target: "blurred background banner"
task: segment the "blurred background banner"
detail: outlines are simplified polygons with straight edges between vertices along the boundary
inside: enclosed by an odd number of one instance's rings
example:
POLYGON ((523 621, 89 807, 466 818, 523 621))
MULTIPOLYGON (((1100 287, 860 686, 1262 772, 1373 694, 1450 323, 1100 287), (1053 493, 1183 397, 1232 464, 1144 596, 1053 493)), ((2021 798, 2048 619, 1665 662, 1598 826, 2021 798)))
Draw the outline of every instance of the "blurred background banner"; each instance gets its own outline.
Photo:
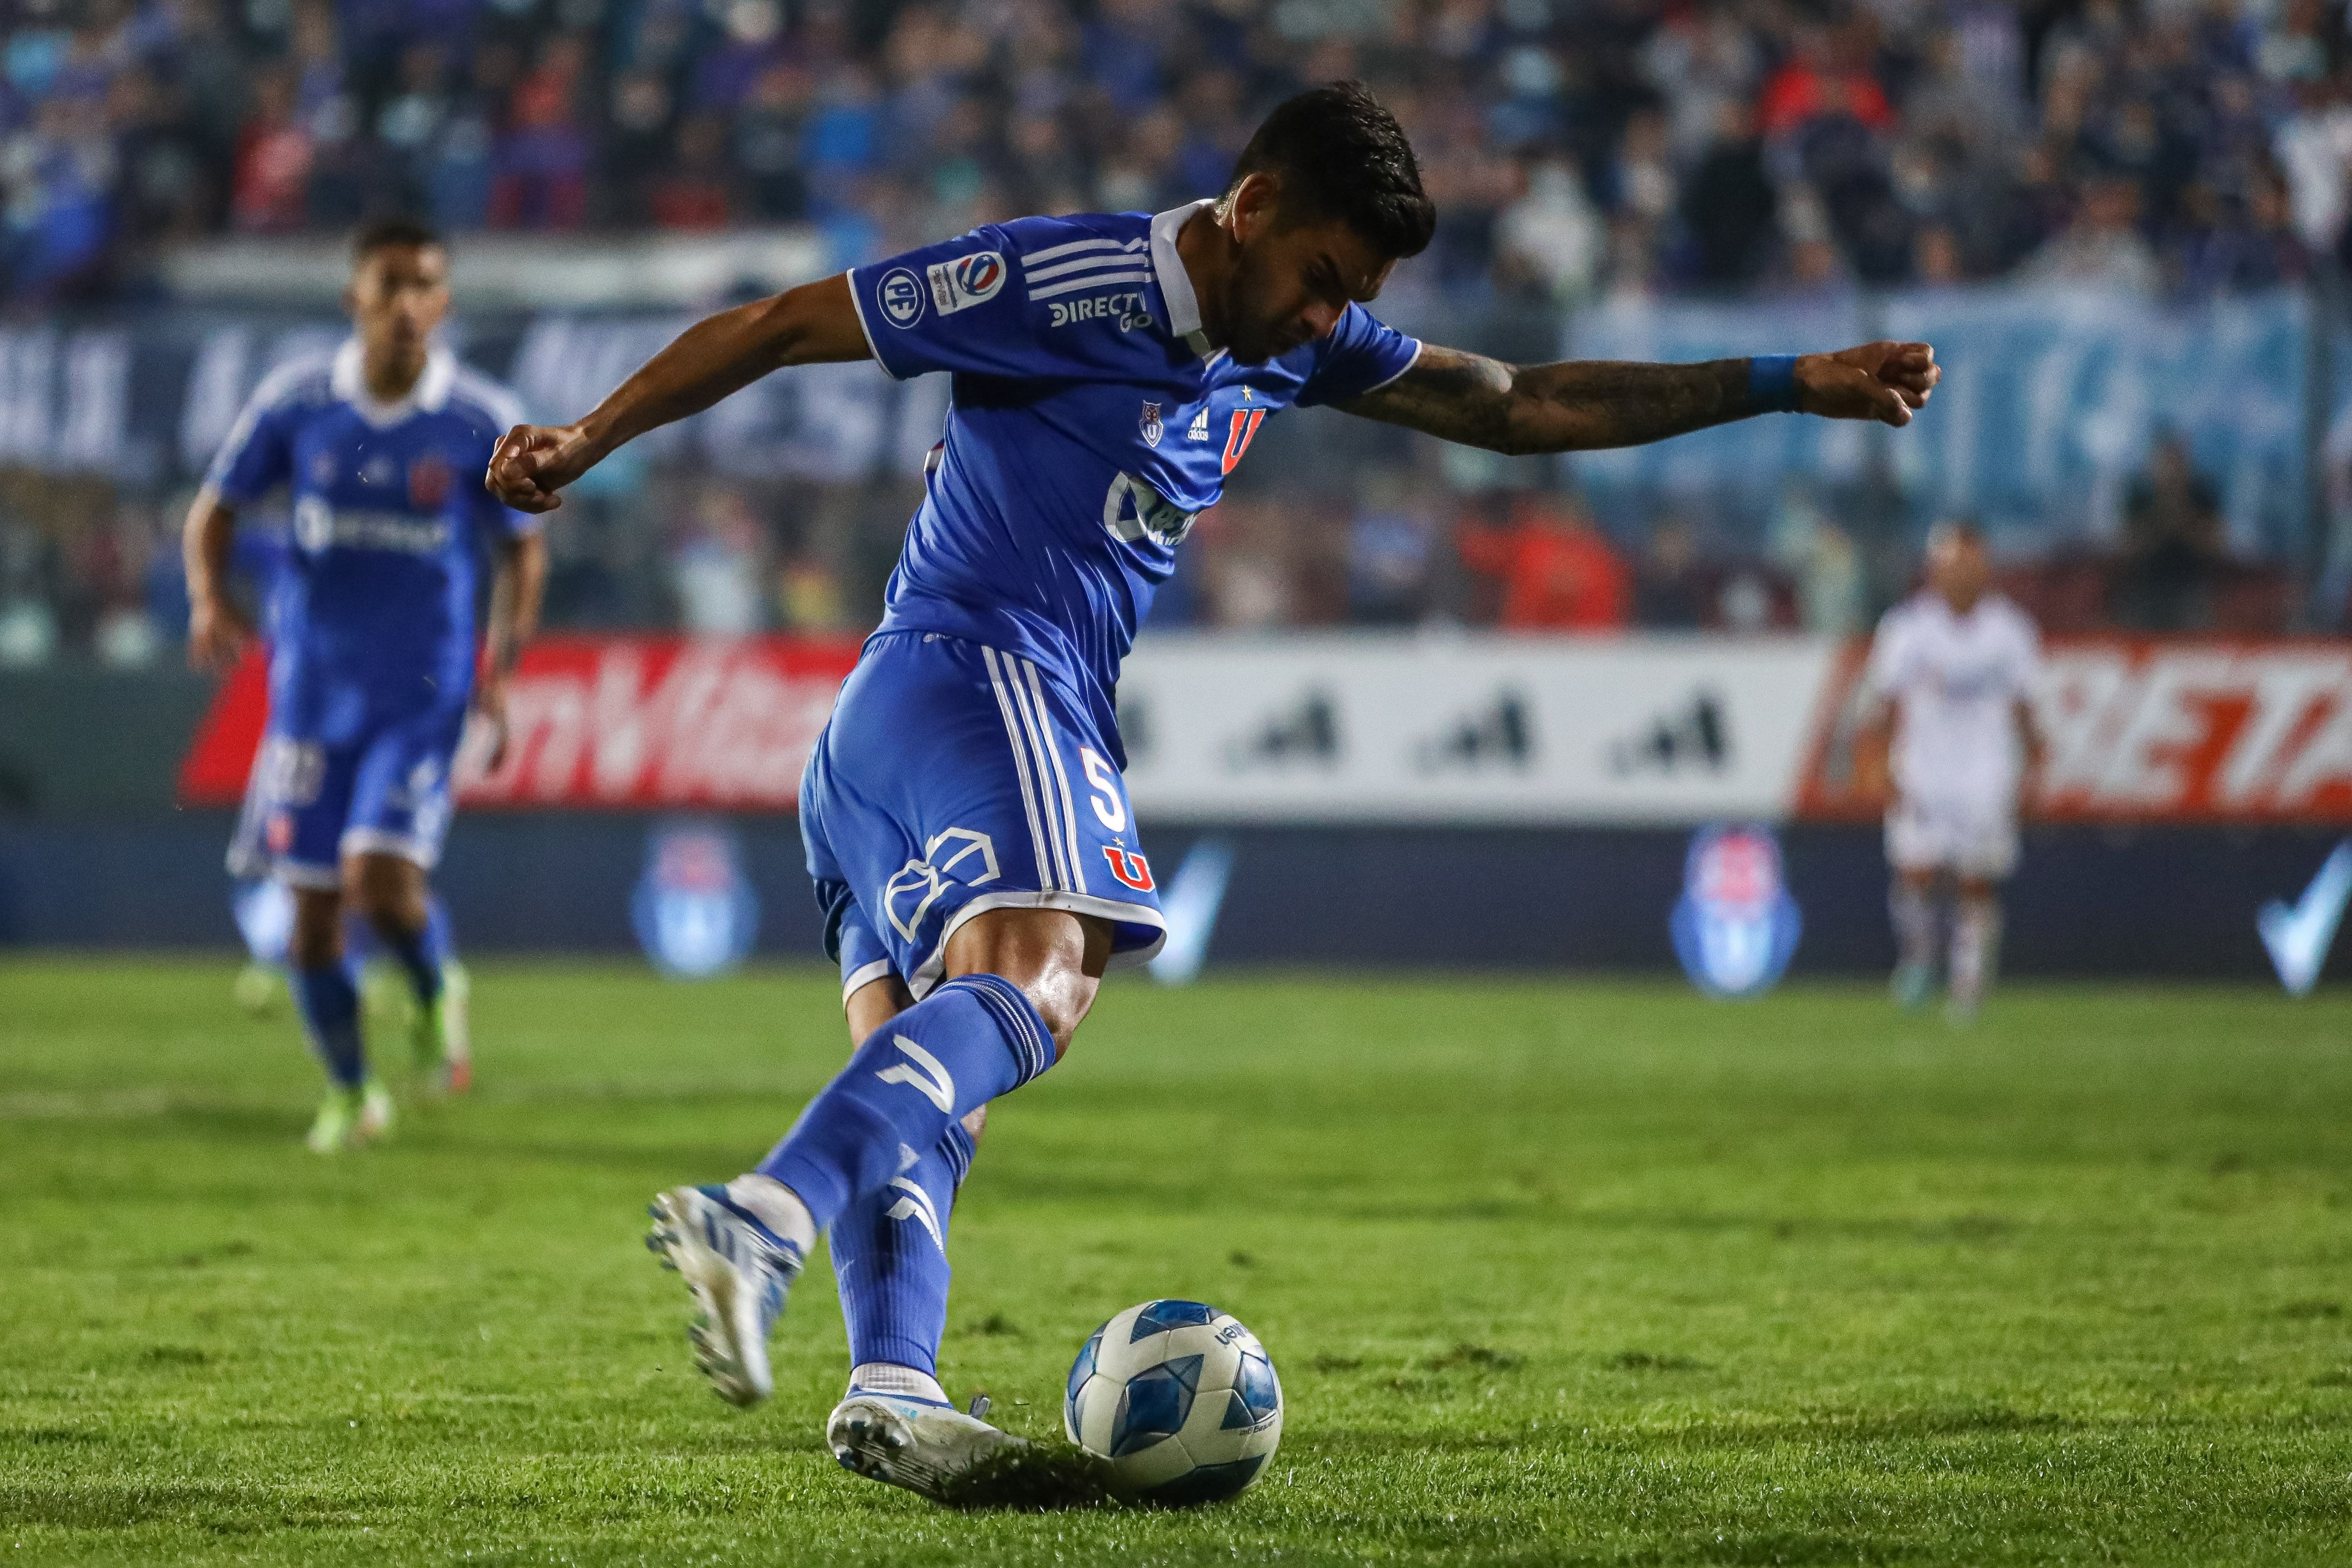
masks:
POLYGON ((2293 289, 2170 305, 2117 290, 2023 287, 1902 291, 1816 302, 1616 302, 1577 315, 1566 337, 1576 358, 1696 361, 1885 337, 1933 342, 1947 375, 1931 415, 1904 432, 1796 419, 1767 419, 1718 428, 1661 446, 1576 456, 1574 471, 1606 514, 1637 516, 1662 498, 1745 521, 1788 551, 1830 492, 1868 487, 1913 521, 1959 512, 1977 516, 2007 552, 2087 552, 2121 546, 2132 484, 2168 437, 2181 440, 2196 470, 2211 478, 2230 552, 2244 557, 2295 558, 2308 550, 2306 440, 2315 425, 2347 405, 2335 389, 2315 389, 2308 373, 2312 314, 2307 298, 2293 289))
MULTIPOLYGON (((478 727, 460 753, 457 773, 462 805, 793 811, 801 771, 857 652, 855 641, 758 637, 698 641, 673 637, 555 636, 527 648, 509 684, 508 751, 496 771, 487 768, 487 736, 478 727)), ((240 803, 268 715, 267 656, 254 649, 221 686, 181 765, 180 798, 184 805, 224 806, 240 803)))
MULTIPOLYGON (((2046 822, 2319 823, 2352 821, 2352 648, 2333 639, 2227 640, 2107 637, 2059 638, 2048 645, 2033 705, 2051 751, 2030 811, 2046 822)), ((1878 807, 1855 795, 1851 748, 1865 696, 1861 679, 1866 647, 1856 643, 1836 665, 1822 710, 1832 716, 1811 754, 1797 797, 1801 815, 1820 819, 1875 820, 1878 807)))
POLYGON ((1123 672, 1118 696, 1129 794, 1139 814, 1214 821, 1696 823, 1729 816, 1780 817, 1790 810, 1804 751, 1838 647, 1823 638, 1396 637, 1337 635, 1272 639, 1160 637, 1141 644, 1123 672))
MULTIPOLYGON (((1511 824, 1691 826, 1726 818, 1875 821, 1879 806, 1856 794, 1851 761, 1867 644, 1811 637, 1570 638, 1339 633, 1243 638, 1163 635, 1145 640, 1127 666, 1118 692, 1129 798, 1143 817, 1223 824, 1511 824)), ((2053 639, 2033 700, 2051 749, 2033 813, 2053 823, 2352 823, 2352 648, 2336 640, 2107 637, 2053 639)), ((512 681, 508 756, 487 773, 478 734, 458 765, 465 806, 793 812, 801 770, 857 651, 855 640, 770 637, 722 638, 552 636, 528 650, 512 681)), ((225 807, 239 802, 267 713, 265 660, 256 652, 219 689, 180 767, 184 805, 225 807)))

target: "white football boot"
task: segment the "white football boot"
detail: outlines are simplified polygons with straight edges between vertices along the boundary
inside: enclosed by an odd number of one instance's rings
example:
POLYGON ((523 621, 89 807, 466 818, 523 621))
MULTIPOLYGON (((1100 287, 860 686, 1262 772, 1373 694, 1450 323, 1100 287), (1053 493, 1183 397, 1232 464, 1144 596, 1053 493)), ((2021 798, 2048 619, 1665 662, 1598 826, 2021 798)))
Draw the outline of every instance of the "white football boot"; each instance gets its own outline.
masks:
POLYGON ((966 1415, 947 1405, 898 1394, 865 1392, 854 1388, 828 1418, 825 1441, 840 1464, 856 1474, 908 1489, 938 1502, 950 1484, 986 1458, 1006 1451, 1028 1447, 1026 1440, 1000 1430, 978 1417, 987 1408, 985 1398, 975 1401, 973 1414, 966 1415))
POLYGON ((698 1366, 722 1399, 746 1408, 769 1396, 773 1387, 766 1339, 805 1259, 802 1247, 777 1234, 730 1198, 722 1184, 676 1187, 656 1195, 647 1209, 655 1222, 646 1238, 646 1247, 684 1277, 699 1311, 687 1331, 698 1366))

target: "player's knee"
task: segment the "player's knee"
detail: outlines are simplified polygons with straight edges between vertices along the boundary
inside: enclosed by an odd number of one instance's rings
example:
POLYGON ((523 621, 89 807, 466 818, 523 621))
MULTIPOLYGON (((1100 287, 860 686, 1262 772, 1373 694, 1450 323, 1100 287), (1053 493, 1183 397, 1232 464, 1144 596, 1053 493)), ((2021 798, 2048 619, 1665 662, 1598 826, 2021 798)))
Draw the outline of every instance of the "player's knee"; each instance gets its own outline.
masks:
POLYGON ((949 944, 946 965, 949 974, 994 973, 1020 988, 1031 1001, 1055 1041, 1058 1058, 1090 1008, 1110 953, 1113 929, 1107 921, 1058 910, 1006 909, 986 911, 961 926, 949 944))
POLYGON ((426 915, 423 871, 411 862, 391 856, 372 854, 350 857, 343 866, 344 895, 352 909, 379 929, 410 929, 421 926, 426 915))

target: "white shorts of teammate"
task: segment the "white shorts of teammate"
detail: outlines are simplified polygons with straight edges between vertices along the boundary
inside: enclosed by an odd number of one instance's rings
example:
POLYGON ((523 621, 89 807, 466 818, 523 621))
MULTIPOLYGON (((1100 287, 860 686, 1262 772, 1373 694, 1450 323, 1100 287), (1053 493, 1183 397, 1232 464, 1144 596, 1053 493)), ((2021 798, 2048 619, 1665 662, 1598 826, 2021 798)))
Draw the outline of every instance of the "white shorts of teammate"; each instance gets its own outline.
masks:
POLYGON ((1905 795, 1885 815, 1885 846, 1888 860, 1900 872, 1947 871, 1967 880, 2000 881, 2015 869, 2020 847, 2014 797, 2006 794, 1990 798, 1905 795))

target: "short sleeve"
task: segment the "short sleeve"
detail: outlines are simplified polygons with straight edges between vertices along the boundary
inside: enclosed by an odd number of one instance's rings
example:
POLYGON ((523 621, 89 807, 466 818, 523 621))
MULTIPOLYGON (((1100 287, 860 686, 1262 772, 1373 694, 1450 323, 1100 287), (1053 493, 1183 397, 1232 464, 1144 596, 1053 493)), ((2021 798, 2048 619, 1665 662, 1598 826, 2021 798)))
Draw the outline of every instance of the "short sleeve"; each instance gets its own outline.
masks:
POLYGON ((1417 362, 1423 344, 1381 322, 1358 304, 1350 303, 1330 334, 1317 342, 1316 363, 1296 401, 1301 406, 1339 404, 1359 397, 1397 378, 1417 362))
POLYGON ((1908 621, 1898 605, 1883 616, 1873 640, 1864 675, 1864 689, 1874 698, 1892 695, 1905 684, 1909 639, 1906 634, 1908 621))
POLYGON ((246 405, 205 474, 205 484, 224 500, 234 505, 251 504, 290 479, 292 472, 292 438, 294 405, 289 396, 289 387, 276 376, 266 378, 246 405))
POLYGON ((936 371, 1014 377, 1052 374, 1056 366, 1026 308, 1025 289, 1010 276, 1016 260, 1009 235, 992 225, 959 237, 850 270, 849 282, 861 325, 877 361, 895 378, 902 380, 936 371))

